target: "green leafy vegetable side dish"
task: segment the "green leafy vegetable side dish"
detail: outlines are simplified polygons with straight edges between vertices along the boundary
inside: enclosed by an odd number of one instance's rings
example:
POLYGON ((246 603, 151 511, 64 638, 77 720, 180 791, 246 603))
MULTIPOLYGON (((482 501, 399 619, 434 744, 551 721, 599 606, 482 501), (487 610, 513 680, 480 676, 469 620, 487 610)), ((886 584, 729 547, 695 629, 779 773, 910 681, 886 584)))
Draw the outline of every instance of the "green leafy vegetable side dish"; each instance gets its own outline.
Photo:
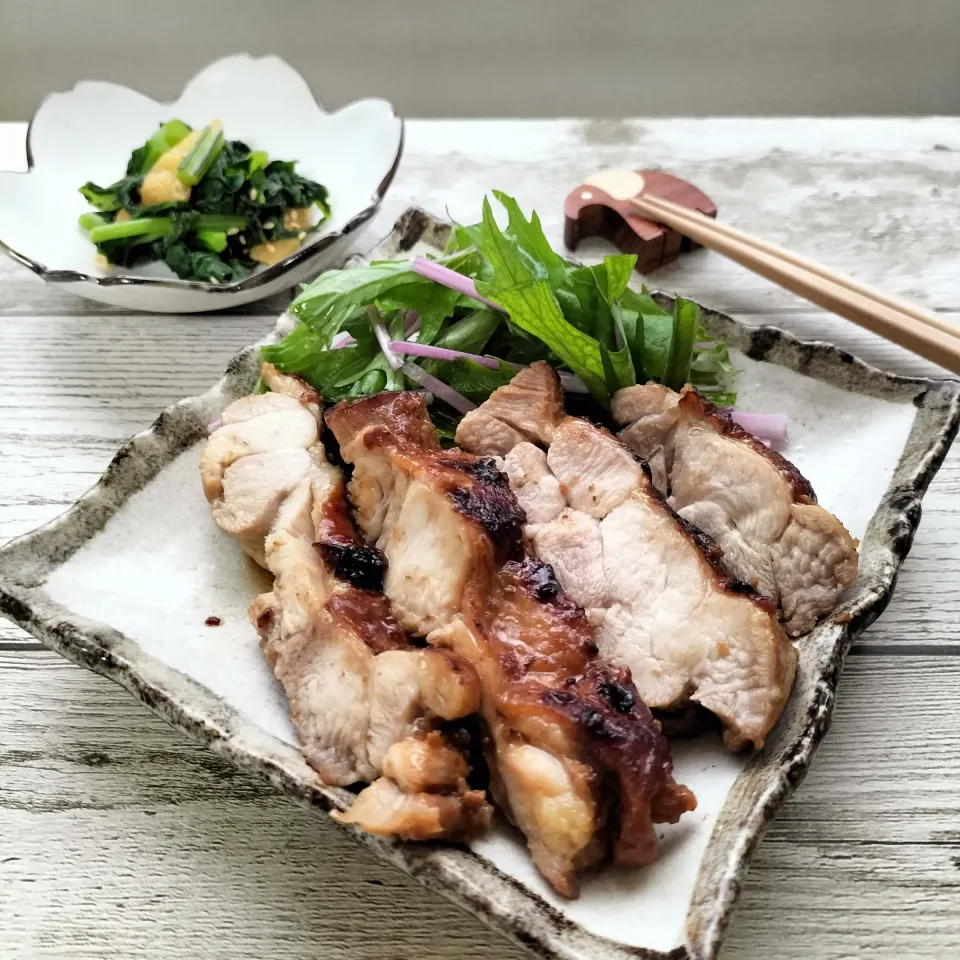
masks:
POLYGON ((149 140, 131 153, 124 177, 105 188, 88 181, 79 191, 95 210, 81 215, 78 222, 107 263, 127 267, 162 259, 181 279, 222 284, 244 279, 258 263, 271 263, 292 253, 309 234, 317 230, 330 215, 327 188, 296 173, 294 161, 270 160, 265 151, 253 150, 240 140, 226 140, 218 122, 196 131, 177 119, 162 124, 149 140))
MULTIPOLYGON (((701 326, 698 306, 678 297, 671 313, 663 309, 644 287, 638 292, 629 286, 635 264, 634 256, 614 255, 591 267, 571 264, 550 246, 535 212, 528 219, 513 198, 494 191, 506 215, 506 225, 499 225, 488 198, 483 203, 481 222, 471 225, 454 224, 442 266, 469 281, 450 286, 420 274, 411 261, 378 261, 364 267, 329 271, 302 290, 289 309, 301 323, 281 343, 262 348, 262 358, 282 371, 302 376, 330 402, 388 389, 422 389, 398 365, 413 362, 459 396, 461 408, 481 403, 498 387, 508 382, 520 366, 545 359, 564 376, 581 380, 593 403, 606 410, 616 390, 651 379, 678 390, 690 382, 719 405, 734 405, 734 370, 725 343, 711 340, 701 326), (369 316, 371 309, 384 321, 391 341, 408 341, 386 350, 373 333, 369 316), (490 300, 497 308, 487 306, 474 297, 490 300)), ((451 439, 459 415, 449 406, 457 396, 439 392, 431 410, 443 438, 451 439)))

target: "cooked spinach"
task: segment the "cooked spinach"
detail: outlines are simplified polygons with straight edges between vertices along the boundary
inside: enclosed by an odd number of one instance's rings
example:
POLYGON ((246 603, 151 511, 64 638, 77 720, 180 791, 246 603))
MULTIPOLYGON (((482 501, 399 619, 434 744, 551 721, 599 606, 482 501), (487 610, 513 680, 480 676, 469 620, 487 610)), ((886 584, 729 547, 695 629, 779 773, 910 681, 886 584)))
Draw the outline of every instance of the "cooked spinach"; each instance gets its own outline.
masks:
POLYGON ((324 186, 298 174, 292 161, 270 160, 267 154, 238 140, 226 140, 218 125, 209 125, 195 137, 172 176, 189 189, 189 201, 181 197, 150 205, 143 204, 141 192, 145 179, 161 157, 194 132, 180 120, 170 120, 131 154, 124 177, 106 188, 88 181, 79 190, 98 213, 81 215, 80 224, 107 262, 126 267, 153 260, 164 260, 181 279, 227 284, 244 278, 257 264, 252 252, 257 246, 295 238, 301 242, 330 216, 328 192, 324 186), (308 223, 299 210, 317 207, 316 221, 308 223))

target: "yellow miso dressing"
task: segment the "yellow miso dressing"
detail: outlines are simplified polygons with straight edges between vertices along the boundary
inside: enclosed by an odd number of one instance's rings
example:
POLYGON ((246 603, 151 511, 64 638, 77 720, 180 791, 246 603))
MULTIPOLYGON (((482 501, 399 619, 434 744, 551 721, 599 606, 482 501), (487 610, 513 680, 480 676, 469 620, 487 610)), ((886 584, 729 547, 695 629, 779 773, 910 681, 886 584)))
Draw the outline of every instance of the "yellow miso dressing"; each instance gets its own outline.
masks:
POLYGON ((298 231, 298 236, 258 244, 250 249, 249 254, 252 259, 264 265, 269 265, 279 262, 299 248, 307 235, 307 231, 312 224, 313 212, 311 207, 288 209, 284 215, 284 229, 291 232, 298 231))
MULTIPOLYGON (((159 157, 144 178, 140 191, 142 205, 149 206, 169 202, 186 202, 190 200, 191 187, 181 182, 177 176, 177 169, 203 131, 202 127, 194 130, 182 140, 159 157)), ((221 120, 212 120, 210 126, 218 130, 222 129, 221 120)))

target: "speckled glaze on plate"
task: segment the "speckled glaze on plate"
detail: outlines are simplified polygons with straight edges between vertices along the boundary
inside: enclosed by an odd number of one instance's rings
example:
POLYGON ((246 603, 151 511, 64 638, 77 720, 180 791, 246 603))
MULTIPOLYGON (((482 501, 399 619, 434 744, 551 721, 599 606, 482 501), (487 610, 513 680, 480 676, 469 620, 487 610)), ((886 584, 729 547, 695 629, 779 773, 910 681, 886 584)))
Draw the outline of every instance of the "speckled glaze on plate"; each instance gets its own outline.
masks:
MULTIPOLYGON (((960 423, 960 382, 899 378, 877 371, 827 343, 803 343, 775 327, 747 328, 728 317, 704 310, 705 327, 731 344, 740 369, 741 408, 784 411, 790 416, 790 443, 785 452, 808 477, 824 503, 862 540, 860 574, 831 617, 800 642, 799 678, 783 716, 760 755, 731 757, 712 734, 674 743, 678 779, 694 788, 701 806, 675 826, 665 828, 658 863, 641 871, 606 870, 585 879, 581 900, 565 903, 536 875, 518 837, 502 824, 470 848, 385 842, 360 833, 355 835, 386 860, 456 901, 541 957, 568 960, 710 960, 715 957, 754 849, 779 808, 803 777, 829 724, 844 656, 854 638, 884 610, 920 519, 920 502, 960 423)), ((283 695, 262 657, 244 609, 263 583, 231 539, 215 530, 200 488, 196 467, 207 426, 230 401, 250 391, 257 377, 258 351, 255 345, 235 356, 222 380, 208 394, 176 403, 119 452, 99 483, 60 519, 0 549, 0 611, 66 657, 118 682, 176 727, 203 741, 243 769, 266 778, 291 797, 324 811, 344 806, 351 795, 323 784, 299 755, 283 695), (203 625, 211 613, 224 621, 215 630, 203 625)), ((442 246, 448 226, 421 211, 409 210, 373 255, 384 259, 442 246)), ((292 320, 284 315, 269 340, 285 333, 292 320)))

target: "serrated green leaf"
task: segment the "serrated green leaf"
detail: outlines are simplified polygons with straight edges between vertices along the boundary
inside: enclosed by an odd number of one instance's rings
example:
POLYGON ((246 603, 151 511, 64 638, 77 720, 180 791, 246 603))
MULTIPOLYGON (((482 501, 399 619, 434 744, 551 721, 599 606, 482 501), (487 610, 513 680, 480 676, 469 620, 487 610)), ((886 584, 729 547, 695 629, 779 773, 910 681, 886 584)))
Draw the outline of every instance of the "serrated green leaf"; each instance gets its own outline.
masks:
POLYGON ((675 299, 674 312, 674 327, 667 366, 663 381, 670 389, 679 390, 688 382, 700 316, 699 307, 694 303, 679 297, 675 299))
POLYGON ((445 362, 442 367, 439 376, 455 390, 477 404, 484 402, 494 390, 510 382, 516 374, 516 369, 498 359, 498 369, 490 369, 468 358, 458 358, 457 360, 445 362))
MULTIPOLYGON (((583 332, 566 320, 548 283, 545 269, 542 276, 537 277, 518 248, 517 241, 504 235, 495 221, 489 201, 484 198, 480 250, 493 268, 493 275, 490 281, 478 284, 478 291, 499 303, 509 313, 511 322, 542 340, 561 360, 583 379, 598 402, 608 404, 610 394, 606 382, 604 364, 598 341, 583 332)), ((632 364, 626 349, 610 355, 619 387, 635 383, 632 364)))

